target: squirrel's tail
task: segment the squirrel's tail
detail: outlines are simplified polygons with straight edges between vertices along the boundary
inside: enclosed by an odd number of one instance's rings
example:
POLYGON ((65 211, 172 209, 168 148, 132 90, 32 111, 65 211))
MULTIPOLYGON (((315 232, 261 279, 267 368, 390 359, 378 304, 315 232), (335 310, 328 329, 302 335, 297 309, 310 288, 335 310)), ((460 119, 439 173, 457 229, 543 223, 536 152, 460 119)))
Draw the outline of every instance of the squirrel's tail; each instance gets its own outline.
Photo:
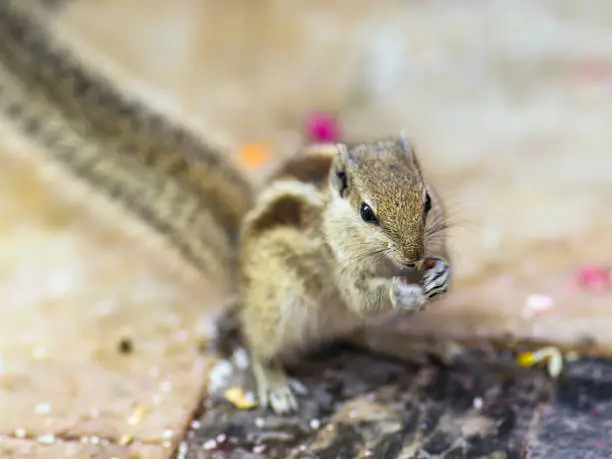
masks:
POLYGON ((0 115, 48 154, 88 184, 105 193, 166 237, 190 261, 206 272, 226 271, 233 263, 240 222, 252 204, 254 187, 226 155, 210 147, 193 132, 128 96, 106 78, 78 60, 66 45, 62 44, 31 4, 22 0, 1 0, 0 5, 0 115))

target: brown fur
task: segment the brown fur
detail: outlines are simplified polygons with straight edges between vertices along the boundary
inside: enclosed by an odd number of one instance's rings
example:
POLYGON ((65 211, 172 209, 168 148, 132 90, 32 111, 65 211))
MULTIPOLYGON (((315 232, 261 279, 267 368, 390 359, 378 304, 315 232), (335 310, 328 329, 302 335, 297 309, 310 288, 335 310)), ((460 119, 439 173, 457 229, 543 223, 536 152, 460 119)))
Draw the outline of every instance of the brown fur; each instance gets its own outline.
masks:
POLYGON ((303 227, 305 210, 303 201, 292 195, 280 195, 277 199, 270 203, 270 206, 254 219, 249 229, 253 234, 269 231, 280 226, 287 226, 299 229, 303 227))
POLYGON ((283 163, 271 176, 269 180, 292 179, 305 183, 310 183, 322 188, 326 186, 335 148, 333 145, 315 145, 283 163))

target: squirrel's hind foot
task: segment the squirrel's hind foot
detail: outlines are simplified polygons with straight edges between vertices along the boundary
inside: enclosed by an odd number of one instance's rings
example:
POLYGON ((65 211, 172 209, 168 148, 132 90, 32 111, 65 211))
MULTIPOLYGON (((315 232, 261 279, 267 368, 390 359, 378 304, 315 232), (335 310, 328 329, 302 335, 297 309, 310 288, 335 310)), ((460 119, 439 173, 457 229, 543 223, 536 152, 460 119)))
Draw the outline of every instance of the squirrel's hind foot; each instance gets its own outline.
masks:
POLYGON ((268 365, 255 361, 253 363, 253 371, 257 386, 259 403, 264 408, 270 408, 277 414, 286 414, 296 412, 298 408, 297 394, 302 394, 306 393, 306 389, 299 381, 289 378, 280 363, 276 363, 268 365))

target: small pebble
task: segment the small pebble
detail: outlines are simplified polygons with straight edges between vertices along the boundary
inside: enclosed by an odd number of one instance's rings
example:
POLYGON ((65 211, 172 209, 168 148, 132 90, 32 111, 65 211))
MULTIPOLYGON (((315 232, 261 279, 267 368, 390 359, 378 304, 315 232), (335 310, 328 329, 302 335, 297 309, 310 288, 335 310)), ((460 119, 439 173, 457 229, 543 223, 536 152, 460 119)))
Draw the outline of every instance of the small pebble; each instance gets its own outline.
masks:
POLYGON ((232 366, 230 362, 226 360, 219 360, 209 373, 209 381, 210 391, 214 393, 224 389, 227 384, 232 373, 232 366))
POLYGON ((15 437, 20 438, 24 438, 27 436, 27 432, 26 429, 22 428, 16 428, 14 432, 15 437))
POLYGON ((141 422, 145 415, 148 409, 147 406, 143 405, 137 405, 132 412, 128 418, 128 424, 133 425, 137 425, 141 422))
POLYGON ((203 444, 203 448, 207 450, 211 450, 216 448, 217 447, 217 443, 214 439, 210 439, 203 444))
POLYGON ((525 319, 529 319, 535 315, 552 309, 554 303, 552 297, 547 295, 537 294, 532 294, 527 297, 525 306, 522 311, 522 315, 525 319))
POLYGON ((37 414, 41 415, 43 414, 47 414, 51 413, 51 405, 47 403, 39 403, 35 408, 36 415, 37 414))
POLYGON ((194 429, 199 429, 201 426, 201 422, 198 420, 193 420, 191 423, 191 428, 194 429))
POLYGON ((171 391, 173 387, 173 383, 167 379, 160 384, 160 390, 163 392, 169 392, 171 391))
POLYGON ((52 434, 47 434, 38 437, 38 442, 40 443, 47 444, 51 444, 55 442, 55 436, 52 434))
POLYGON ((481 410, 483 406, 483 399, 480 397, 476 397, 473 401, 473 405, 474 409, 479 410, 481 410))
POLYGON ((315 430, 319 429, 319 428, 321 424, 320 420, 315 418, 310 420, 310 425, 311 429, 315 430))
POLYGON ((248 354, 244 348, 239 348, 233 353, 232 360, 236 367, 240 369, 247 369, 249 366, 249 359, 248 354))
POLYGON ((263 418, 257 417, 254 422, 256 427, 261 428, 263 428, 265 425, 265 421, 263 418))
POLYGON ((165 429, 163 433, 163 438, 166 439, 171 439, 174 434, 174 431, 170 429, 165 429))
POLYGON ((177 455, 177 459, 185 459, 187 458, 188 448, 188 444, 185 442, 181 442, 178 448, 177 455))
POLYGON ((252 452, 256 454, 260 454, 264 452, 266 448, 267 447, 263 444, 259 445, 256 445, 254 446, 252 452))
POLYGON ((125 434, 121 436, 119 440, 119 444, 123 446, 126 446, 132 443, 133 439, 133 438, 131 435, 125 434))

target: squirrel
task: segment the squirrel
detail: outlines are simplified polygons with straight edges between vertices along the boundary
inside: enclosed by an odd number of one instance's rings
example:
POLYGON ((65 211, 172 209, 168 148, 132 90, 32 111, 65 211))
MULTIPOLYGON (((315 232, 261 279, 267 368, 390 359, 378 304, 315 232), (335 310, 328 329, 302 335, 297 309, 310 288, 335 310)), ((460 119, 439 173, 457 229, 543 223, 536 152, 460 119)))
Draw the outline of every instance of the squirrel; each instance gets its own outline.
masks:
POLYGON ((430 299, 447 291, 451 282, 451 269, 445 241, 446 219, 440 197, 424 177, 414 149, 403 133, 399 136, 352 144, 340 143, 323 148, 311 147, 309 152, 287 162, 274 175, 244 219, 239 250, 240 297, 238 319, 251 357, 260 403, 279 413, 294 411, 298 407, 296 393, 304 390, 300 383, 287 377, 283 364, 293 361, 303 351, 330 340, 358 332, 367 321, 391 313, 411 314, 423 310, 430 299), (326 176, 326 187, 321 179, 326 176))
MULTIPOLYGON (((223 155, 186 128, 123 93, 117 86, 77 59, 45 25, 41 15, 33 8, 23 8, 20 0, 4 0, 0 7, 0 114, 29 139, 95 189, 107 195, 161 234, 205 274, 214 272, 233 279, 239 300, 234 310, 251 358, 260 404, 282 414, 298 409, 297 395, 305 390, 299 382, 288 377, 284 367, 305 351, 345 335, 359 343, 369 343, 363 328, 370 321, 388 314, 413 314, 424 309, 431 299, 447 291, 451 283, 451 264, 446 245, 446 215, 440 198, 423 173, 413 147, 405 135, 364 142, 313 145, 281 164, 260 190, 223 155)), ((396 342, 383 344, 385 352, 409 356, 411 351, 396 342)))

